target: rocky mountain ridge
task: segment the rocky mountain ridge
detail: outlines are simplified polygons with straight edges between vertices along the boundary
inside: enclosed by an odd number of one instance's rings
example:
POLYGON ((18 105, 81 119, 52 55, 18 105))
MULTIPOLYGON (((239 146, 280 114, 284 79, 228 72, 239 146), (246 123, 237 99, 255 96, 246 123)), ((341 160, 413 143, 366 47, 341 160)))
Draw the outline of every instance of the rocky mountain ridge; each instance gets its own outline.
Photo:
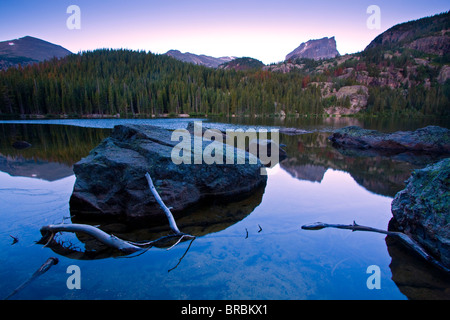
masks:
POLYGON ((207 67, 216 68, 220 65, 232 61, 237 57, 223 57, 217 58, 205 55, 199 55, 187 52, 183 53, 178 50, 170 50, 164 54, 184 62, 191 63, 198 65, 202 65, 207 67))
POLYGON ((388 50, 400 46, 430 54, 443 55, 448 54, 450 47, 450 11, 448 12, 439 14, 429 17, 403 23, 396 25, 379 35, 366 47, 365 51, 373 49, 381 49, 388 50))
POLYGON ((248 57, 244 57, 240 58, 237 58, 229 62, 223 64, 219 66, 219 69, 229 70, 232 69, 239 71, 243 71, 255 69, 260 69, 264 67, 264 63, 256 59, 248 57))

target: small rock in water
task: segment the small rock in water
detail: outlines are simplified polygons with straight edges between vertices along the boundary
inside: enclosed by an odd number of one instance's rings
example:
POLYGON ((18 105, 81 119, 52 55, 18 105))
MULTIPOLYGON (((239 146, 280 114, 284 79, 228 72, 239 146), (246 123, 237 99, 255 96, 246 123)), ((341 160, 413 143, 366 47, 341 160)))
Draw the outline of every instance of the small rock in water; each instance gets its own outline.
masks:
POLYGON ((412 131, 400 131, 387 134, 372 130, 364 129, 354 126, 350 126, 335 131, 329 138, 334 144, 343 147, 347 147, 361 149, 380 149, 389 150, 426 152, 445 153, 450 153, 450 129, 434 126, 430 126, 412 131))
POLYGON ((31 144, 25 141, 17 141, 12 144, 12 145, 14 148, 19 150, 26 149, 32 146, 31 145, 31 144))

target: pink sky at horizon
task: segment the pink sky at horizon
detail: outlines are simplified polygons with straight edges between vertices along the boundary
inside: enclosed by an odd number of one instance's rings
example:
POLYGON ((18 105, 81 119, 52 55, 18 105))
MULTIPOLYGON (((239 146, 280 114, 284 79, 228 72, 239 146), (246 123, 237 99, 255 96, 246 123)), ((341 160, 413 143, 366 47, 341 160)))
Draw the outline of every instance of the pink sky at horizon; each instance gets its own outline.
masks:
POLYGON ((113 0, 106 2, 82 0, 43 1, 5 0, 0 5, 0 41, 8 40, 30 35, 62 46, 75 53, 100 48, 123 48, 150 51, 154 53, 164 53, 171 49, 217 57, 226 56, 249 56, 260 60, 267 64, 284 60, 285 56, 303 42, 313 39, 335 36, 337 43, 337 48, 341 55, 361 51, 379 34, 396 24, 447 11, 449 6, 447 2, 442 0, 416 1, 394 1, 380 0, 375 2, 381 9, 381 28, 373 30, 367 28, 366 22, 369 16, 366 11, 373 1, 324 1, 310 2, 298 0, 259 1, 231 0, 224 2, 211 0, 171 1, 158 1, 130 0, 126 2, 113 0), (71 15, 66 13, 67 6, 77 4, 81 10, 81 30, 69 30, 66 26, 66 20, 71 15))

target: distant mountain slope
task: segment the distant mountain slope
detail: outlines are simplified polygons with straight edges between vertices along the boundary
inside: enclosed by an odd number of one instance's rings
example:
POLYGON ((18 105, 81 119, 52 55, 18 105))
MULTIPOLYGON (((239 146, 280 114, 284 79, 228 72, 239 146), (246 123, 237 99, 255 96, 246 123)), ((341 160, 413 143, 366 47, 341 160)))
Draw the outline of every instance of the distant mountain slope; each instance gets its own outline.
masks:
POLYGON ((324 38, 315 40, 310 40, 305 43, 303 43, 293 51, 287 55, 285 60, 303 58, 318 60, 325 59, 334 58, 340 55, 336 48, 336 42, 334 37, 329 38, 325 37, 324 38))
POLYGON ((236 57, 223 57, 217 58, 205 55, 198 55, 187 52, 182 54, 179 50, 170 50, 164 54, 184 62, 192 63, 198 65, 202 65, 207 67, 216 68, 220 65, 227 62, 232 61, 236 57))
POLYGON ((430 54, 445 55, 450 52, 450 11, 433 16, 396 25, 378 36, 366 47, 365 51, 373 49, 392 50, 400 47, 404 47, 424 52, 430 54))
POLYGON ((450 13, 446 12, 429 17, 396 25, 376 37, 364 51, 321 61, 305 54, 312 46, 312 41, 303 44, 286 57, 288 60, 265 67, 264 69, 276 73, 297 73, 305 76, 302 81, 305 88, 312 85, 320 89, 325 112, 329 114, 353 114, 361 111, 370 114, 401 114, 422 115, 434 114, 449 115, 450 87, 450 13))
POLYGON ((264 63, 259 60, 253 58, 247 57, 241 57, 243 58, 238 58, 226 63, 225 63, 218 67, 221 69, 227 70, 232 69, 240 71, 259 69, 263 68, 265 66, 264 63))
POLYGON ((3 69, 20 64, 24 65, 41 61, 48 60, 54 57, 60 58, 70 54, 70 51, 62 47, 40 39, 28 36, 22 38, 0 42, 0 70, 3 69))

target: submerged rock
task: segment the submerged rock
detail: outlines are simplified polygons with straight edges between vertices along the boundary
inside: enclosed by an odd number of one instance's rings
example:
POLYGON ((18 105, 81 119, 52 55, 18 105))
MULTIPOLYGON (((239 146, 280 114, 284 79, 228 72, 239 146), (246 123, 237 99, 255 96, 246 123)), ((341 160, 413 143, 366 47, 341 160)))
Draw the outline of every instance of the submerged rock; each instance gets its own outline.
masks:
MULTIPOLYGON (((245 152, 245 164, 238 164, 236 160, 240 155, 234 151, 234 164, 216 164, 193 164, 175 164, 172 160, 172 152, 181 140, 171 141, 172 132, 158 127, 139 125, 121 125, 115 127, 112 134, 91 151, 89 155, 74 165, 76 180, 70 201, 71 213, 79 217, 99 219, 104 218, 120 221, 132 221, 146 219, 163 221, 165 217, 150 191, 144 173, 149 172, 160 195, 167 206, 171 207, 175 217, 187 208, 206 198, 225 199, 241 199, 266 183, 267 176, 260 174, 264 168, 260 161, 253 159, 255 164, 248 164, 253 155, 245 152)), ((211 141, 201 140, 202 150, 211 145, 211 141)), ((224 160, 226 153, 224 145, 220 144, 223 149, 224 160)), ((194 138, 188 144, 194 146, 194 138)), ((194 152, 188 156, 194 159, 194 152)))
POLYGON ((446 158, 423 169, 415 170, 407 181, 406 188, 398 193, 392 202, 392 211, 394 218, 402 230, 411 236, 447 267, 450 267, 450 158, 446 158))
POLYGON ((29 142, 25 141, 16 141, 12 144, 13 148, 20 150, 25 149, 26 149, 32 146, 31 145, 29 142))
POLYGON ((356 126, 349 126, 335 131, 329 138, 335 145, 342 147, 347 147, 361 149, 380 149, 400 151, 418 151, 442 153, 450 153, 450 130, 448 129, 436 126, 430 126, 412 131, 402 131, 386 134, 373 130, 363 129, 356 126))
POLYGON ((304 134, 311 133, 311 131, 303 130, 304 129, 292 128, 280 128, 279 131, 280 133, 288 135, 299 135, 304 134))

